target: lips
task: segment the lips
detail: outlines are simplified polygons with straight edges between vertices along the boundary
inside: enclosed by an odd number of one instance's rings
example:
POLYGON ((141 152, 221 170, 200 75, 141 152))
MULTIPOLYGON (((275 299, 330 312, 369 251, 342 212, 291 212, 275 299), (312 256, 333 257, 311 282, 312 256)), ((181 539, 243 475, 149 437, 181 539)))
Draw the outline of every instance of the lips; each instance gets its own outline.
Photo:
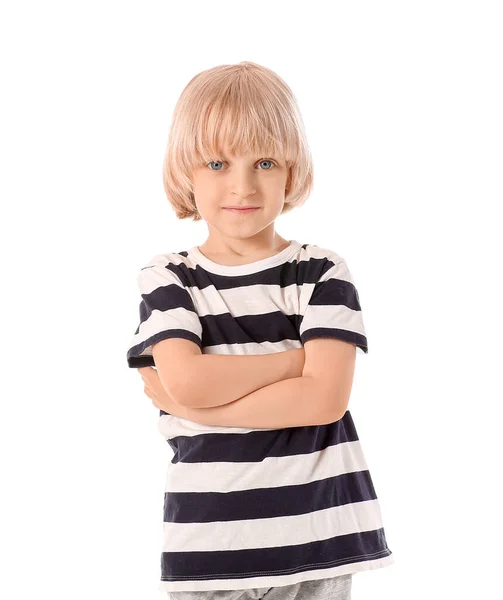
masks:
POLYGON ((224 207, 226 211, 227 210, 234 213, 242 214, 246 214, 254 211, 259 209, 259 207, 235 207, 237 208, 231 207, 224 207))

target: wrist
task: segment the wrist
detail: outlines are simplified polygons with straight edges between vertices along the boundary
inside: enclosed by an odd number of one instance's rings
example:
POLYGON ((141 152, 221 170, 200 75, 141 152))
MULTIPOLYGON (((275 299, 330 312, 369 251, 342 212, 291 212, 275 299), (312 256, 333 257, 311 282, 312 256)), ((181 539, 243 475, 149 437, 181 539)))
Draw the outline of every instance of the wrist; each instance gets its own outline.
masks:
POLYGON ((163 403, 163 410, 174 416, 186 419, 189 419, 188 412, 191 409, 181 404, 176 403, 167 393, 163 398, 162 405, 163 403))

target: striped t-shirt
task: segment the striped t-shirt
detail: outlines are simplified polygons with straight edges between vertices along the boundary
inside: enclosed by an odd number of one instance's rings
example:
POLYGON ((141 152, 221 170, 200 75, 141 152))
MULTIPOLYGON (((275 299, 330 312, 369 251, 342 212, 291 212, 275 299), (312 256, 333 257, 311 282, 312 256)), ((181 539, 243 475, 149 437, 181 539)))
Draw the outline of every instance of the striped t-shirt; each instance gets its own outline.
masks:
MULTIPOLYGON (((163 539, 159 590, 167 592, 246 589, 284 586, 392 565, 393 554, 387 545, 379 503, 350 411, 337 421, 323 426, 305 426, 271 429, 207 426, 160 411, 158 426, 174 453, 167 471, 163 510, 163 539)), ((369 352, 358 294, 345 260, 331 250, 291 240, 290 245, 278 254, 246 265, 223 266, 204 256, 196 246, 186 251, 157 255, 139 272, 138 281, 141 297, 138 326, 127 351, 128 367, 154 366, 151 344, 175 336, 196 342, 204 354, 266 354, 300 348, 308 340, 319 337, 338 338, 355 344, 360 354, 369 352)))

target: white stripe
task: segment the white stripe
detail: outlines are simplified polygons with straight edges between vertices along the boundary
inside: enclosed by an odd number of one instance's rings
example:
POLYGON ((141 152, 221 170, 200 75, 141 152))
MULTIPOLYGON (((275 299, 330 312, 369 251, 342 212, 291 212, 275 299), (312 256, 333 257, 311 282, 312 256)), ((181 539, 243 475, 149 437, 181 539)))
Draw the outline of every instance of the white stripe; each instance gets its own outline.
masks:
POLYGON ((304 544, 329 539, 337 536, 378 529, 383 526, 381 512, 378 500, 369 500, 310 512, 305 514, 271 518, 197 523, 178 523, 164 522, 163 529, 164 541, 162 545, 162 552, 176 552, 183 548, 183 552, 200 551, 230 551, 247 549, 279 547, 304 544))
MULTIPOLYGON (((258 488, 263 489, 294 485, 299 485, 352 472, 362 471, 368 469, 359 440, 344 442, 330 446, 322 450, 303 455, 265 457, 261 462, 226 462, 170 463, 167 471, 166 484, 166 491, 173 492, 231 492, 258 488)), ((233 428, 227 428, 226 434, 231 433, 233 428)), ((194 430, 193 435, 197 434, 194 430)))
POLYGON ((165 311, 153 310, 148 319, 140 324, 138 332, 133 337, 129 346, 132 347, 143 342, 153 335, 166 330, 179 329, 189 330, 201 338, 202 327, 198 317, 194 312, 181 307, 165 311))
POLYGON ((338 328, 365 335, 365 330, 363 325, 362 312, 359 310, 353 310, 344 305, 310 305, 302 322, 300 328, 300 335, 310 329, 319 327, 324 328, 338 328))
MULTIPOLYGON (((234 317, 263 314, 280 311, 285 314, 300 314, 300 298, 303 286, 295 284, 283 287, 275 284, 257 284, 217 290, 213 285, 208 286, 201 290, 195 286, 187 287, 193 299, 196 310, 199 316, 214 315, 229 313, 234 317)), ((312 289, 314 285, 304 284, 305 289, 312 289)))

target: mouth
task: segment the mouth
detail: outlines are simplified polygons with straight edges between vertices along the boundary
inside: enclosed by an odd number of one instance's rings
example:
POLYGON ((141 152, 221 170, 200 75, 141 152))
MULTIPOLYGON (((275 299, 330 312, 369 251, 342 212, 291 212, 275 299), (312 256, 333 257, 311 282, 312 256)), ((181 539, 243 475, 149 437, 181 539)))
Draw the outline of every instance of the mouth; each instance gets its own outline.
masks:
POLYGON ((259 210, 259 207, 246 207, 242 208, 234 207, 224 207, 224 209, 237 214, 245 214, 250 213, 254 211, 259 210))

